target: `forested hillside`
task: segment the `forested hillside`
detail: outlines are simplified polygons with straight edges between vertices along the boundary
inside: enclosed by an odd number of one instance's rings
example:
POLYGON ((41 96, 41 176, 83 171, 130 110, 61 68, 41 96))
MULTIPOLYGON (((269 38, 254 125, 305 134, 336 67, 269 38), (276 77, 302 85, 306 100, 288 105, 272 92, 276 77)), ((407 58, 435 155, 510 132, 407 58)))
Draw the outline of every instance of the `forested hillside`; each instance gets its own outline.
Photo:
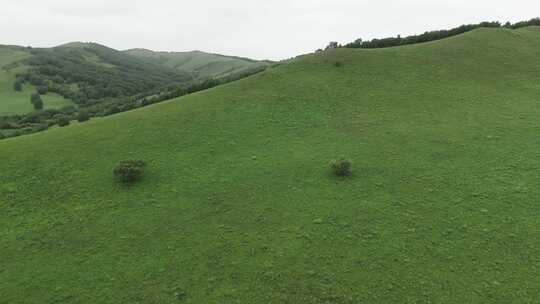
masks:
POLYGON ((122 52, 97 44, 90 43, 82 44, 74 43, 50 49, 30 49, 31 57, 20 63, 30 67, 28 72, 20 76, 19 81, 26 81, 38 87, 39 91, 43 85, 43 91, 52 91, 74 100, 80 105, 95 104, 106 98, 119 98, 132 96, 143 93, 157 93, 165 88, 189 83, 194 78, 189 74, 178 71, 159 65, 139 60, 122 52))

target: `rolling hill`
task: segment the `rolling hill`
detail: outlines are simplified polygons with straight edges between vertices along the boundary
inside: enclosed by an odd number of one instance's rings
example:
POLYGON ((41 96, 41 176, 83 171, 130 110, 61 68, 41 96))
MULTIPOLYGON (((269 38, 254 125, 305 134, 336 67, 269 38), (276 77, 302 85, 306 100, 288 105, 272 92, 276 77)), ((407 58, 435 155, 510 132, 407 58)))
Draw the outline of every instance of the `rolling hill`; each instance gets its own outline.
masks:
MULTIPOLYGON (((72 121, 81 116, 98 117, 110 115, 155 103, 245 77, 264 70, 270 63, 196 52, 183 54, 171 52, 172 62, 165 62, 143 56, 136 56, 95 43, 74 42, 51 48, 27 48, 11 46, 0 46, 0 138, 7 136, 16 136, 41 131, 58 124, 63 120, 72 121), (30 96, 37 91, 42 95, 44 109, 35 108, 30 101, 30 96), (15 89, 17 84, 21 86, 20 90, 15 89), (178 65, 182 59, 184 64, 178 65)), ((140 54, 132 50, 132 54, 140 54)))
MULTIPOLYGON (((23 66, 18 66, 13 64, 32 56, 27 49, 13 46, 0 46, 0 116, 6 115, 23 114, 33 111, 32 105, 30 102, 30 95, 35 91, 35 87, 29 84, 23 86, 22 91, 15 91, 13 88, 18 73, 22 73, 27 69, 23 66)), ((71 100, 63 98, 57 94, 51 93, 43 97, 45 108, 59 108, 74 104, 71 100)))
POLYGON ((480 29, 435 42, 382 49, 337 49, 305 56, 236 82, 150 106, 81 124, 0 141, 0 303, 538 303, 540 299, 540 158, 540 56, 540 27, 518 29, 480 29), (143 181, 127 188, 112 181, 112 167, 124 159, 142 159, 148 163, 143 181), (338 180, 329 173, 328 161, 342 156, 353 160, 354 176, 338 180))
POLYGON ((256 61, 251 59, 207 53, 199 51, 183 52, 157 52, 145 49, 132 49, 124 52, 136 57, 141 58, 187 73, 194 75, 198 78, 217 78, 224 77, 267 66, 270 64, 264 61, 256 61))
POLYGON ((30 94, 36 91, 37 87, 44 87, 46 91, 43 95, 47 106, 47 98, 63 96, 66 100, 61 106, 75 103, 81 106, 86 106, 91 104, 108 103, 110 98, 116 98, 127 97, 143 93, 159 91, 170 86, 187 85, 195 80, 191 75, 155 64, 149 63, 110 48, 94 43, 71 43, 52 48, 28 48, 9 46, 0 46, 0 62, 3 66, 0 70, 0 112, 5 115, 16 114, 24 114, 34 110, 30 102, 30 94), (18 92, 13 89, 15 81, 23 82, 23 90, 18 92))
POLYGON ((90 103, 103 102, 103 99, 155 93, 174 86, 185 87, 206 79, 222 78, 265 68, 270 63, 243 58, 204 53, 199 51, 189 52, 158 52, 142 49, 120 51, 95 43, 73 42, 50 48, 27 48, 15 46, 0 46, 0 115, 25 114, 33 110, 28 97, 41 85, 51 87, 66 97, 65 103, 60 102, 61 96, 52 92, 44 96, 46 105, 52 108, 73 104, 72 99, 83 105, 89 100, 95 100, 90 103), (18 75, 28 73, 30 69, 37 77, 39 82, 27 81, 22 92, 16 92, 13 87, 18 75), (59 81, 52 78, 60 76, 59 81))

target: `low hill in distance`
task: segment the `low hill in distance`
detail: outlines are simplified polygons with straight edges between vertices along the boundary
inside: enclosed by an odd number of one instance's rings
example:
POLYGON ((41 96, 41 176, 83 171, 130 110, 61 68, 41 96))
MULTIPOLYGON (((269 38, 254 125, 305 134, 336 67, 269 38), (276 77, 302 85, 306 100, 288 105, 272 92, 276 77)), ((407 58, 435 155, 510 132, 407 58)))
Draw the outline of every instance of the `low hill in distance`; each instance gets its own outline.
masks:
POLYGON ((133 49, 124 51, 133 56, 146 59, 177 70, 194 75, 199 78, 214 78, 225 77, 234 74, 244 72, 251 69, 255 69, 269 65, 269 62, 261 61, 257 61, 245 58, 227 56, 216 54, 207 53, 199 51, 183 52, 157 52, 145 49, 133 49))
MULTIPOLYGON (((56 124, 60 119, 75 120, 81 111, 92 117, 109 115, 160 101, 244 77, 265 69, 269 63, 197 52, 191 53, 181 67, 149 58, 131 55, 130 52, 122 52, 94 43, 73 42, 53 48, 28 48, 8 46, 0 46, 0 132, 5 136, 32 133, 56 124), (32 106, 30 95, 37 91, 42 95, 43 107, 32 106)), ((174 62, 178 62, 179 57, 174 56, 174 62)))
MULTIPOLYGON (((14 84, 16 81, 16 75, 27 71, 24 67, 18 66, 14 66, 15 63, 30 57, 30 53, 25 48, 12 46, 0 46, 0 116, 29 113, 34 110, 30 101, 30 96, 36 89, 31 85, 23 85, 20 91, 14 90, 14 84)), ((49 94, 44 97, 44 102, 45 108, 59 108, 74 104, 69 100, 65 99, 57 94, 49 94)))
POLYGON ((520 29, 480 29, 439 41, 384 49, 334 49, 301 57, 242 80, 151 106, 68 127, 0 141, 0 285, 2 303, 339 303, 538 303, 540 299, 540 206, 539 135, 540 117, 540 27, 529 27, 520 29), (127 158, 147 161, 142 181, 124 187, 113 180, 112 169, 127 158), (353 162, 353 175, 347 178, 332 177, 328 162, 344 156, 353 162))
MULTIPOLYGON (((44 95, 48 92, 54 92, 76 101, 82 105, 100 102, 108 98, 116 98, 135 95, 149 91, 163 89, 164 87, 179 85, 194 80, 190 74, 183 73, 158 65, 139 60, 122 52, 94 43, 71 43, 53 48, 39 48, 1 47, 2 75, 10 75, 11 82, 4 88, 3 92, 13 91, 14 83, 18 81, 31 87, 44 89, 44 95), (15 51, 19 56, 13 56, 15 51)), ((7 98, 0 101, 0 107, 7 108, 11 101, 7 98)))

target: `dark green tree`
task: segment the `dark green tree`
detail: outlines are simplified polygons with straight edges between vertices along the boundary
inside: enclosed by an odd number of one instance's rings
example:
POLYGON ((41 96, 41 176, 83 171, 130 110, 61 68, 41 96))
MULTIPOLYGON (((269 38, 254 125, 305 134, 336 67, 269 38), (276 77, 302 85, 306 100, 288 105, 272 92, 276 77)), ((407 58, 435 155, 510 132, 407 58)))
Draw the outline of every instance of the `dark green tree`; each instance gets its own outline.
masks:
POLYGON ((14 83, 14 87, 13 85, 15 91, 22 91, 22 83, 18 80, 14 83))
POLYGON ((70 123, 70 118, 67 116, 62 115, 57 118, 57 122, 60 127, 64 127, 69 125, 70 123))
POLYGON ((42 110, 44 105, 43 106, 43 102, 39 93, 33 93, 31 96, 31 102, 33 105, 35 110, 42 110))
POLYGON ((352 171, 352 162, 347 159, 342 158, 342 159, 332 161, 330 165, 331 165, 332 172, 337 176, 342 177, 346 177, 351 175, 352 171))
POLYGON ((80 122, 84 122, 89 120, 90 119, 90 115, 89 115, 88 111, 83 110, 79 112, 77 116, 77 120, 80 122))
POLYGON ((37 87, 37 92, 41 95, 45 95, 48 91, 48 90, 47 86, 43 85, 37 87))
POLYGON ((114 169, 113 172, 114 177, 121 182, 126 184, 130 184, 135 182, 141 178, 144 172, 145 162, 141 160, 128 160, 120 162, 114 169))
POLYGON ((328 50, 330 49, 334 49, 340 47, 339 43, 334 41, 332 42, 330 42, 325 49, 328 50))

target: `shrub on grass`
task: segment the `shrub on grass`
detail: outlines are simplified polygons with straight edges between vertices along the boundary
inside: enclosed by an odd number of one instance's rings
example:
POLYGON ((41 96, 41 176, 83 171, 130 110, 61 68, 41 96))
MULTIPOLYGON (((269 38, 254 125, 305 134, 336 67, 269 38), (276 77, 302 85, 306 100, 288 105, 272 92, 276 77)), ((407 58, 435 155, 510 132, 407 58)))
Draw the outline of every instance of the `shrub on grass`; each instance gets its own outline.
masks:
POLYGON ((37 92, 41 95, 45 95, 48 91, 48 90, 47 86, 41 85, 42 86, 37 86, 36 91, 37 89, 37 92))
POLYGON ((78 111, 76 107, 72 105, 67 105, 69 106, 62 107, 59 111, 65 115, 71 115, 78 111))
POLYGON ((342 159, 332 161, 331 164, 331 168, 334 175, 341 177, 346 177, 351 175, 352 171, 352 162, 346 159, 342 158, 342 159))
POLYGON ((81 111, 78 113, 77 120, 80 122, 84 122, 89 120, 90 118, 90 116, 88 112, 86 111, 81 111))
POLYGON ((337 42, 333 41, 334 42, 330 42, 325 49, 327 50, 339 48, 340 46, 341 45, 337 42))
POLYGON ((33 93, 31 96, 31 102, 33 105, 35 110, 42 110, 44 105, 43 106, 43 102, 39 93, 33 93))
POLYGON ((65 116, 61 116, 57 118, 57 123, 60 127, 64 127, 69 125, 70 124, 70 120, 69 117, 65 116))
POLYGON ((139 180, 142 176, 144 172, 145 162, 141 160, 126 160, 119 163, 116 167, 113 172, 115 178, 119 181, 125 184, 130 184, 135 182, 139 180))
POLYGON ((39 123, 41 124, 37 124, 34 128, 34 131, 38 132, 47 130, 49 127, 49 125, 45 123, 39 123))
POLYGON ((4 134, 0 132, 0 140, 7 138, 4 136, 6 135, 2 135, 4 134))
POLYGON ((14 84, 14 90, 17 91, 22 91, 22 84, 21 82, 17 80, 14 84))

